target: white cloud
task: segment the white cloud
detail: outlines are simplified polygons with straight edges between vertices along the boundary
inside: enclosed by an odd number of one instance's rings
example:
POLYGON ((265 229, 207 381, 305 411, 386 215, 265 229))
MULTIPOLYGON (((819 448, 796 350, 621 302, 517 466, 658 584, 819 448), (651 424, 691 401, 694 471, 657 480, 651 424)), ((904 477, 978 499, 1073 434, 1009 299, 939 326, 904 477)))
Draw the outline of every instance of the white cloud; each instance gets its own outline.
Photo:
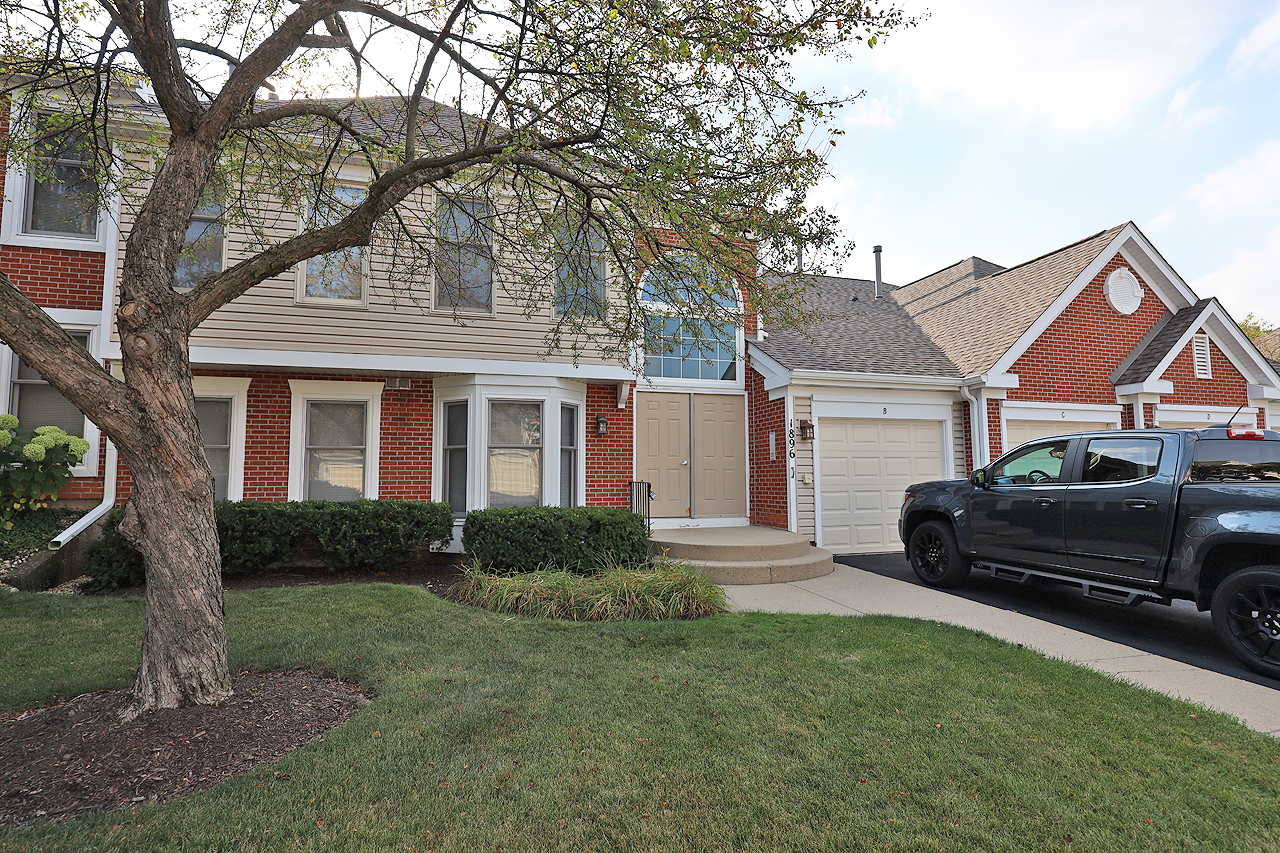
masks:
POLYGON ((902 109, 898 107, 891 107, 888 99, 874 98, 868 99, 864 98, 845 108, 844 117, 844 124, 852 126, 866 126, 890 129, 896 127, 902 116, 902 109))
POLYGON ((1239 68, 1249 68, 1255 66, 1267 67, 1280 65, 1280 3, 1275 11, 1267 18, 1262 21, 1246 36, 1238 42, 1230 61, 1239 68))
POLYGON ((931 106, 958 102, 1023 122, 1046 122, 1057 131, 1082 134, 1121 125, 1147 103, 1165 93, 1199 66, 1226 34, 1230 23, 1227 11, 1205 16, 1203 4, 1187 0, 1079 0, 1069 3, 1016 0, 928 0, 930 16, 916 29, 893 35, 873 51, 881 68, 895 73, 916 89, 921 99, 931 106))
POLYGON ((1280 323, 1280 227, 1272 231, 1264 245, 1255 249, 1241 249, 1230 263, 1192 282, 1191 287, 1201 296, 1215 296, 1220 300, 1235 319, 1239 320, 1252 313, 1274 324, 1280 323))
POLYGON ((1280 139, 1272 139, 1261 144, 1251 155, 1207 176, 1188 190, 1187 196, 1198 204, 1201 210, 1217 215, 1234 216, 1260 212, 1280 207, 1280 139))
POLYGON ((1161 131, 1168 133, 1184 133, 1208 124, 1219 118, 1226 110, 1221 104, 1208 107, 1196 107, 1192 105, 1202 82, 1197 81, 1176 91, 1168 106, 1161 131))

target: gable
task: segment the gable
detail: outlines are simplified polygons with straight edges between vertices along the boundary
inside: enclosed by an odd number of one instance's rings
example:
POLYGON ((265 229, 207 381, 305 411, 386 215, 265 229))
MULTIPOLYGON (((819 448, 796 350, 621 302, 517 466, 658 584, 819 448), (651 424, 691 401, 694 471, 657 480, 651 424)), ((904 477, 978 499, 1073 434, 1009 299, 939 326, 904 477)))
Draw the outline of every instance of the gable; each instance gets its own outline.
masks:
MULTIPOLYGON (((1238 406, 1248 400, 1248 380, 1236 367, 1210 335, 1209 350, 1212 379, 1197 378, 1195 370, 1193 344, 1190 342, 1180 350, 1159 378, 1169 381, 1173 384, 1173 393, 1161 395, 1161 405, 1238 406)), ((1204 329, 1197 329, 1194 334, 1200 334, 1204 329)))

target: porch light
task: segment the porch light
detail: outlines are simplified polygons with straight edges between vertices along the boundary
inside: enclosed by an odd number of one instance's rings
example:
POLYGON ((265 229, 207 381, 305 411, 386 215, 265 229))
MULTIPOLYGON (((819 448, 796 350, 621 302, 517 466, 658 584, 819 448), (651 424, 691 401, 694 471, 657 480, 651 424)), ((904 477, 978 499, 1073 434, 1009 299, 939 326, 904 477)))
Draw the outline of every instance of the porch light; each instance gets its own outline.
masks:
POLYGON ((598 415, 595 421, 595 434, 598 436, 606 436, 608 433, 608 421, 606 417, 602 415, 598 415))
POLYGON ((799 427, 799 440, 804 441, 810 441, 814 440, 815 434, 815 430, 813 422, 806 420, 801 420, 799 427))

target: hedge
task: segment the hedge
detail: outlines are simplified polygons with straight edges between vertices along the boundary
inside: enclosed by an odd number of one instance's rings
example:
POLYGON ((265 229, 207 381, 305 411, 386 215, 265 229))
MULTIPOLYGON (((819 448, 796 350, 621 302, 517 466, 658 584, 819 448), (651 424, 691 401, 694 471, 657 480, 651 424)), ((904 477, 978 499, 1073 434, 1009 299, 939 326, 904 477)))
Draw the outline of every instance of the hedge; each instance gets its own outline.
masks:
MULTIPOLYGON (((271 502, 261 501, 223 502, 214 505, 224 577, 268 572, 280 567, 298 548, 315 544, 328 571, 376 569, 407 560, 419 549, 440 550, 452 541, 453 519, 450 504, 397 500, 271 502)), ((143 558, 117 529, 124 514, 123 508, 115 508, 105 516, 102 539, 89 545, 87 574, 93 579, 87 591, 97 592, 144 583, 143 558)))
POLYGON ((482 565, 499 572, 523 572, 551 568, 585 574, 606 566, 630 566, 648 562, 650 546, 644 517, 626 510, 602 507, 517 507, 479 510, 468 513, 463 527, 462 543, 467 553, 482 565))

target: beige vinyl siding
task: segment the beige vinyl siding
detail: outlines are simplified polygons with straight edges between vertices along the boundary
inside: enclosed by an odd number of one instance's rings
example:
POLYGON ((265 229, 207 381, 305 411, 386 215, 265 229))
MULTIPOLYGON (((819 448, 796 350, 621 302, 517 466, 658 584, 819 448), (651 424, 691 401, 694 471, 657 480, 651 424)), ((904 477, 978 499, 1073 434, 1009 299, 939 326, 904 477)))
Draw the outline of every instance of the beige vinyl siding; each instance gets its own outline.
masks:
MULTIPOLYGON (((796 441, 795 478, 793 485, 796 491, 796 510, 797 532, 813 540, 816 536, 816 528, 814 486, 811 481, 814 470, 814 456, 813 449, 814 441, 796 441), (809 474, 811 478, 810 485, 804 485, 802 481, 805 474, 809 474)), ((794 421, 790 428, 795 429, 798 438, 800 421, 805 420, 812 421, 812 397, 794 397, 793 402, 793 411, 794 421)))
MULTIPOLYGON (((192 347, 301 351, 411 357, 443 357, 512 360, 544 360, 555 363, 573 363, 571 354, 546 355, 545 335, 555 326, 548 298, 527 317, 525 304, 504 292, 502 270, 496 271, 493 287, 494 315, 430 311, 433 284, 428 279, 394 287, 388 279, 388 259, 374 248, 369 264, 368 307, 297 301, 297 269, 291 269, 256 286, 230 304, 214 312, 191 336, 192 347)), ((264 237, 276 243, 296 234, 296 216, 266 202, 260 210, 264 237)), ((227 229, 226 265, 232 265, 254 253, 253 236, 234 226, 227 229)), ((434 222, 428 197, 413 199, 417 221, 434 222)), ((130 211, 121 211, 120 260, 133 218, 130 211)), ((609 363, 593 347, 582 352, 579 361, 588 364, 609 363)), ((112 339, 119 340, 113 327, 112 339)))
POLYGON ((952 411, 953 455, 955 477, 959 479, 967 476, 966 463, 966 447, 964 431, 964 411, 967 404, 960 401, 952 402, 952 411))

